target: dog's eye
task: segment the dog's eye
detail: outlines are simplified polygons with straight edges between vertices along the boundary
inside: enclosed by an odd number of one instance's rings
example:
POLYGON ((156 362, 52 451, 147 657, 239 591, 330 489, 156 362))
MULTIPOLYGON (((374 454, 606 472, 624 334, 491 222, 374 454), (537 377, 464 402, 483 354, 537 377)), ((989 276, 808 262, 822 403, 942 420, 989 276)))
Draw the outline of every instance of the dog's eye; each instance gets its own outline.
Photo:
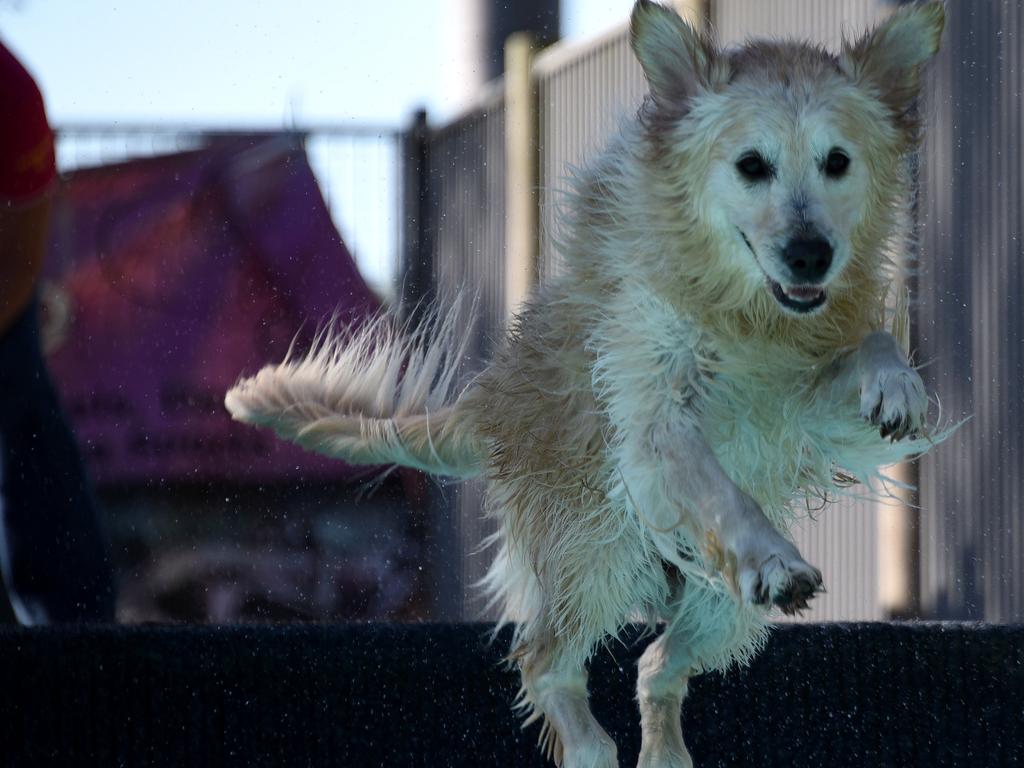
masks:
POLYGON ((767 180, 773 175, 773 167, 761 155, 755 152, 752 152, 745 155, 738 160, 736 164, 736 168, 745 179, 752 182, 759 182, 767 180))
POLYGON ((842 151, 838 149, 831 149, 823 164, 823 170, 826 175, 831 178, 840 178, 846 173, 851 159, 842 151))

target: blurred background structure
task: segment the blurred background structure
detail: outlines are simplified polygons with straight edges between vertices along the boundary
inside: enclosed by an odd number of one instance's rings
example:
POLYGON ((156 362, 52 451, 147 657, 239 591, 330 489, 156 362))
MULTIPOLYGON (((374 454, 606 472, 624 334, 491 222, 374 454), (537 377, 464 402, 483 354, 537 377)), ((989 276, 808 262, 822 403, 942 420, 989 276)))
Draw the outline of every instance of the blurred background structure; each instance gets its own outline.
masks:
MULTIPOLYGON (((283 129, 270 131, 232 110, 265 87, 287 93, 250 50, 241 54, 226 41, 215 56, 231 74, 210 72, 223 96, 220 113, 152 114, 128 123, 116 103, 73 112, 52 102, 81 105, 110 99, 112 77, 151 87, 133 73, 131 55, 74 94, 48 75, 54 51, 30 21, 47 3, 27 1, 0 14, 0 35, 36 70, 58 132, 58 162, 65 175, 54 228, 48 300, 55 372, 91 462, 116 549, 123 619, 234 620, 252 618, 474 618, 480 607, 471 587, 486 567, 478 483, 440 486, 412 472, 391 473, 369 494, 370 475, 307 456, 229 422, 218 398, 237 373, 280 358, 296 330, 309 330, 336 308, 352 323, 392 301, 411 312, 425 297, 446 301, 467 286, 480 295, 468 377, 486 361, 524 289, 562 269, 552 243, 569 168, 591 156, 639 103, 645 87, 627 40, 629 2, 450 0, 398 20, 385 3, 301 41, 285 20, 268 56, 316 70, 326 84, 291 99, 283 129), (340 71, 326 71, 315 50, 338 43, 357 51, 340 71), (337 92, 360 121, 339 119, 322 108, 337 92)), ((1024 238, 1022 43, 1024 13, 1017 3, 949 3, 944 45, 925 88, 926 135, 916 220, 919 262, 910 261, 917 357, 948 418, 973 417, 952 440, 904 475, 918 482, 920 509, 843 501, 797 532, 805 557, 822 567, 830 592, 816 602, 810 620, 912 616, 1024 621, 1024 404, 1024 238)), ((802 36, 834 48, 896 7, 886 0, 853 0, 824 4, 787 0, 678 0, 677 8, 729 45, 750 36, 802 36)), ((237 24, 263 26, 249 6, 226 3, 237 24)))

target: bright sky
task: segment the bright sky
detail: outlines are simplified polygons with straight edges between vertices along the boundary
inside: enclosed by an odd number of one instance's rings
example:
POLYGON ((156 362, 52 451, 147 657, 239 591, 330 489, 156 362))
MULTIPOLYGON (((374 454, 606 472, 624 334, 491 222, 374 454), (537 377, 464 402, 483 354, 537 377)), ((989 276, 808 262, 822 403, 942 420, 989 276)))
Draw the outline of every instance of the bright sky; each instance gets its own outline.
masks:
MULTIPOLYGON (((0 37, 28 65, 42 85, 52 122, 124 120, 199 123, 280 125, 354 120, 391 123, 404 122, 417 104, 426 104, 433 114, 443 117, 453 109, 443 89, 453 63, 451 33, 458 28, 458 0, 290 0, 35 0, 0 0, 0 37)), ((632 0, 563 0, 563 36, 577 38, 600 32, 627 16, 632 0)))
MULTIPOLYGON (((456 113, 465 95, 454 93, 451 84, 460 82, 458 49, 464 0, 173 0, 0 0, 0 39, 18 55, 40 83, 52 123, 163 123, 232 127, 272 127, 357 123, 404 127, 417 106, 426 106, 435 124, 456 113)), ((326 193, 333 216, 367 280, 383 295, 391 294, 397 260, 395 160, 391 149, 369 151, 311 141, 308 154, 326 193)), ((583 38, 605 30, 627 17, 633 0, 562 0, 563 38, 583 38)), ((119 159, 122 143, 76 143, 58 156, 63 167, 119 159)))

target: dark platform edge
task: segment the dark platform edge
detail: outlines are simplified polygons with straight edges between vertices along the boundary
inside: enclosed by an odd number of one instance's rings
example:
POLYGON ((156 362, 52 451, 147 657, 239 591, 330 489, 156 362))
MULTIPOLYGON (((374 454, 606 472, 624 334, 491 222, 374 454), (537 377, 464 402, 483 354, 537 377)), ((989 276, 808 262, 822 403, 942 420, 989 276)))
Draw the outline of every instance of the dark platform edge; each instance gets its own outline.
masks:
MULTIPOLYGON (((216 627, 166 626, 78 626, 32 629, 0 628, 0 763, 6 766, 72 765, 77 766, 545 766, 536 748, 537 726, 522 730, 510 707, 518 686, 517 675, 501 663, 508 646, 507 628, 490 644, 490 624, 295 624, 216 627)), ((748 668, 694 678, 685 706, 684 730, 697 766, 930 766, 1024 766, 1024 626, 914 622, 779 625, 764 652, 748 668)), ((634 766, 639 746, 639 721, 633 697, 636 658, 649 640, 636 629, 598 653, 591 667, 591 697, 596 715, 618 743, 621 765, 634 766)))

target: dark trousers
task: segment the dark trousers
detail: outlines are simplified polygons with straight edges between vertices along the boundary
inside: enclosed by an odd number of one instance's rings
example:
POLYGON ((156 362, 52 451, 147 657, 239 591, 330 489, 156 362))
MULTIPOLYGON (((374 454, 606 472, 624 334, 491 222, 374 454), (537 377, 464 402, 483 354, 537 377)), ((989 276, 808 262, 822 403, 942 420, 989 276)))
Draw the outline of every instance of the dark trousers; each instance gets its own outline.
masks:
POLYGON ((71 431, 46 368, 41 349, 35 301, 0 339, 0 562, 7 592, 17 617, 24 622, 112 621, 114 617, 113 577, 109 554, 100 527, 92 492, 74 436, 71 431))

